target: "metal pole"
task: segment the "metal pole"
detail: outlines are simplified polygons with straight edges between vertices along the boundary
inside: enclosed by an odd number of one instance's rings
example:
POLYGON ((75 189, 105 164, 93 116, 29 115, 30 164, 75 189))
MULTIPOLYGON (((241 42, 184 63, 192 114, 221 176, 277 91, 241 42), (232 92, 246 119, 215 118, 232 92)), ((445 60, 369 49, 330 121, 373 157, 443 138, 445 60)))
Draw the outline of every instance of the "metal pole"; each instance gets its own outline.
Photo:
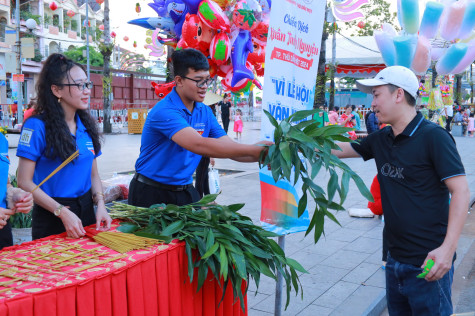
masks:
MULTIPOLYGON (((21 65, 21 51, 20 28, 20 0, 16 0, 16 36, 17 58, 17 74, 22 74, 21 65)), ((22 111, 23 107, 22 82, 18 81, 17 84, 18 89, 17 96, 17 108, 18 122, 20 125, 23 121, 23 113, 22 111)))
MULTIPOLYGON (((274 315, 277 316, 281 316, 282 312, 282 295, 283 281, 283 277, 281 273, 277 270, 277 280, 276 285, 275 302, 275 306, 274 315)), ((285 235, 283 235, 278 237, 278 244, 284 251, 285 247, 285 235)))
POLYGON ((86 44, 87 64, 87 78, 89 82, 90 80, 90 64, 89 47, 89 22, 88 17, 89 9, 88 11, 89 5, 87 0, 86 3, 86 44))

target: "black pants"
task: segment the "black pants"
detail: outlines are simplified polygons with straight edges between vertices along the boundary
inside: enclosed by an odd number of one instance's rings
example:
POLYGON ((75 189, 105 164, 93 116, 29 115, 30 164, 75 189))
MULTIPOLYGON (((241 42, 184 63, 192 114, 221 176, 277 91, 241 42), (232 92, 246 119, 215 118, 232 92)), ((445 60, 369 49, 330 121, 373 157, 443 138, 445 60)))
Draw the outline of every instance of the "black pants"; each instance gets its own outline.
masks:
POLYGON ((202 158, 196 170, 195 188, 196 188, 201 198, 202 196, 210 194, 209 185, 209 177, 208 170, 210 162, 210 158, 208 157, 202 157, 202 158))
POLYGON ((446 120, 446 127, 445 127, 448 132, 452 131, 451 130, 451 122, 453 118, 452 116, 448 116, 446 120))
POLYGON ((222 116, 223 129, 224 129, 226 133, 228 133, 229 123, 230 123, 229 116, 224 117, 222 116))
POLYGON ((7 225, 6 225, 1 229, 0 230, 0 250, 5 247, 12 246, 13 244, 12 230, 11 226, 10 221, 7 221, 7 225))
MULTIPOLYGON (((65 228, 60 218, 56 216, 51 212, 35 204, 32 213, 32 238, 33 240, 65 232, 65 228)), ((70 211, 77 215, 81 220, 83 226, 88 226, 94 224, 96 221, 91 190, 81 197, 75 198, 53 198, 54 200, 63 205, 68 207, 70 211)))
POLYGON ((200 197, 198 192, 195 187, 191 186, 182 191, 177 191, 167 190, 143 183, 134 178, 130 181, 129 191, 128 204, 141 207, 149 207, 155 204, 172 204, 180 206, 199 201, 200 197))

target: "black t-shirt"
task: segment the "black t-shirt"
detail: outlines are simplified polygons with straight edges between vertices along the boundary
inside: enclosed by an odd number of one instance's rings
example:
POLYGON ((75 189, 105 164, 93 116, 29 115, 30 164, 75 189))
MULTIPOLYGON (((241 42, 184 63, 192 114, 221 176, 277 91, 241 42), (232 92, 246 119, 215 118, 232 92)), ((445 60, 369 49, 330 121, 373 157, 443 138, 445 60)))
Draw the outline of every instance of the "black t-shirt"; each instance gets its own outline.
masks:
POLYGON ((370 135, 359 143, 352 143, 353 149, 359 153, 364 160, 375 158, 381 191, 382 206, 385 218, 385 234, 391 256, 399 262, 421 266, 428 253, 441 245, 445 237, 448 223, 449 203, 449 190, 443 181, 448 178, 466 174, 453 138, 446 130, 424 119, 419 112, 402 133, 395 138, 392 130, 389 126, 370 135))
POLYGON ((220 101, 219 104, 221 108, 221 117, 224 118, 229 118, 230 112, 231 103, 229 102, 220 101))

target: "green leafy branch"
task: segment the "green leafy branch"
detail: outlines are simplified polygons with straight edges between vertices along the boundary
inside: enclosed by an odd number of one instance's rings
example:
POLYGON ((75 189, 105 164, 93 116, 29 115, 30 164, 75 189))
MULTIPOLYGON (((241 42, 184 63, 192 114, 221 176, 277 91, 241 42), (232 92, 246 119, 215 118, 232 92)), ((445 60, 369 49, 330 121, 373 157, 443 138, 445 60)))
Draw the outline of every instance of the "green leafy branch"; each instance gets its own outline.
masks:
POLYGON ((260 166, 266 165, 270 166, 274 182, 284 179, 295 185, 300 178, 302 182, 302 196, 298 204, 298 217, 303 214, 307 206, 308 194, 316 204, 310 224, 306 232, 307 236, 314 228, 314 240, 316 244, 324 231, 324 220, 325 216, 340 225, 337 219, 329 210, 341 211, 349 190, 349 182, 352 178, 362 195, 372 202, 373 198, 363 181, 351 168, 330 152, 332 149, 341 150, 335 142, 352 142, 343 134, 354 129, 333 125, 321 127, 319 122, 306 119, 321 111, 317 109, 311 110, 299 111, 278 123, 268 111, 264 110, 271 124, 275 127, 274 136, 274 145, 269 146, 268 153, 261 155, 260 166), (323 168, 331 174, 327 186, 326 191, 313 181, 323 168), (334 201, 337 191, 340 198, 339 202, 334 201), (337 170, 343 171, 340 181, 337 170), (303 161, 298 153, 304 157, 303 161))
POLYGON ((292 286, 296 293, 300 291, 303 298, 302 287, 297 272, 308 273, 297 261, 285 256, 284 252, 271 237, 278 237, 274 233, 266 231, 261 227, 254 225, 251 219, 238 213, 244 204, 223 205, 209 204, 215 201, 217 195, 207 195, 198 202, 188 205, 182 206, 159 204, 146 208, 136 207, 126 204, 114 203, 110 213, 111 217, 126 220, 119 228, 120 231, 146 237, 164 240, 167 244, 175 238, 186 242, 186 250, 188 261, 188 272, 191 282, 197 270, 198 284, 198 291, 202 286, 210 270, 223 289, 223 300, 227 286, 230 281, 233 289, 234 297, 239 298, 243 311, 244 305, 242 289, 243 281, 247 285, 243 293, 247 293, 249 285, 249 276, 253 279, 258 289, 261 273, 271 278, 276 279, 277 270, 281 273, 286 283, 286 291, 287 295, 286 306, 288 307, 292 286))

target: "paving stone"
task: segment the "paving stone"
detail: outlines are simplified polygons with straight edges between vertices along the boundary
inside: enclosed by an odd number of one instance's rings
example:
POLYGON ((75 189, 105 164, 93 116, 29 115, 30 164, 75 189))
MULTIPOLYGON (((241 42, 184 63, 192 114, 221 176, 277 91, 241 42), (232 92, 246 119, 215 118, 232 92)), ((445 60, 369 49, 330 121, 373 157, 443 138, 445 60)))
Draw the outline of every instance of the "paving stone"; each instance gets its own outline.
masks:
MULTIPOLYGON (((334 308, 338 306, 352 294, 360 285, 344 281, 340 281, 337 283, 326 292, 318 298, 313 304, 316 305, 330 308, 334 308)), ((355 315, 353 314, 347 314, 350 315, 355 315)))
POLYGON ((362 262, 362 263, 348 273, 342 280, 344 281, 351 282, 357 284, 365 283, 368 284, 367 280, 373 276, 377 271, 379 268, 380 270, 380 265, 373 264, 365 262, 362 262))
POLYGON ((368 253, 372 254, 373 253, 381 247, 381 241, 370 238, 362 237, 358 237, 357 239, 344 247, 343 249, 361 252, 368 253))
POLYGON ((382 240, 382 233, 384 225, 381 222, 381 225, 379 225, 368 231, 363 234, 364 237, 377 239, 382 240))
POLYGON ((296 315, 301 316, 328 316, 334 310, 331 308, 329 308, 315 305, 311 304, 298 314, 296 315))
POLYGON ((362 315, 366 311, 368 307, 374 300, 378 298, 382 291, 382 289, 380 288, 369 286, 359 286, 354 292, 338 305, 335 309, 330 315, 335 316, 362 315))
POLYGON ((381 268, 381 265, 378 270, 364 283, 367 285, 381 288, 385 288, 386 287, 385 270, 381 268))
POLYGON ((269 295, 260 293, 255 294, 255 291, 248 291, 247 296, 248 308, 252 308, 261 302, 265 299, 269 297, 269 295))
POLYGON ((328 256, 333 254, 344 247, 348 244, 348 242, 340 241, 327 238, 322 236, 318 242, 317 244, 312 246, 312 252, 313 252, 317 254, 327 255, 328 256))
POLYGON ((260 310, 253 309, 249 309, 248 312, 248 316, 260 316, 273 315, 273 311, 272 313, 270 313, 260 310))
POLYGON ((309 246, 307 249, 303 249, 296 252, 291 255, 289 255, 289 257, 296 260, 308 271, 317 264, 324 260, 329 256, 327 255, 319 254, 312 251, 312 250, 309 246))
POLYGON ((337 230, 329 234, 328 237, 330 239, 347 242, 352 242, 364 233, 364 231, 351 229, 345 227, 337 230))
POLYGON ((380 248, 364 260, 366 262, 375 264, 382 265, 382 245, 380 248))
POLYGON ((353 229, 368 231, 380 225, 381 225, 381 221, 379 219, 371 218, 356 218, 356 219, 347 225, 345 227, 353 229))
MULTIPOLYGON (((273 279, 261 274, 261 276, 259 284, 258 293, 270 295, 275 293, 276 281, 273 279)), ((249 289, 250 293, 254 294, 256 290, 256 286, 254 280, 251 280, 249 285, 249 289)))
POLYGON ((346 269, 353 269, 366 259, 371 254, 345 250, 340 250, 320 263, 324 265, 346 269))
POLYGON ((352 270, 347 269, 343 269, 338 267, 318 264, 311 269, 307 271, 310 273, 301 277, 301 282, 306 285, 313 286, 317 286, 320 284, 331 284, 324 290, 326 290, 339 281, 352 270))

